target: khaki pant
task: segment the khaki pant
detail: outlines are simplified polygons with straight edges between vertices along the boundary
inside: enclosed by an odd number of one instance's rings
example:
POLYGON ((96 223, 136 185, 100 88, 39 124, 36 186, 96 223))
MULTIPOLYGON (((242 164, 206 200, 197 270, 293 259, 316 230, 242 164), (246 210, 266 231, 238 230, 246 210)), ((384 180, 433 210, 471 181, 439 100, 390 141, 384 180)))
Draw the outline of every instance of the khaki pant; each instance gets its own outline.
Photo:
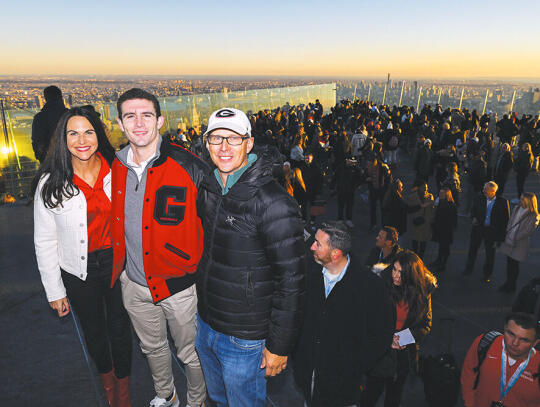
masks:
POLYGON ((194 285, 156 304, 153 303, 149 289, 130 280, 124 271, 120 277, 123 301, 139 340, 142 352, 146 355, 154 382, 155 391, 160 398, 165 398, 171 395, 174 389, 174 380, 172 372, 172 362, 167 335, 167 323, 176 347, 178 359, 184 363, 187 381, 187 403, 192 406, 200 406, 205 399, 206 388, 202 371, 197 353, 194 344, 196 333, 196 310, 197 302, 196 289, 194 285))

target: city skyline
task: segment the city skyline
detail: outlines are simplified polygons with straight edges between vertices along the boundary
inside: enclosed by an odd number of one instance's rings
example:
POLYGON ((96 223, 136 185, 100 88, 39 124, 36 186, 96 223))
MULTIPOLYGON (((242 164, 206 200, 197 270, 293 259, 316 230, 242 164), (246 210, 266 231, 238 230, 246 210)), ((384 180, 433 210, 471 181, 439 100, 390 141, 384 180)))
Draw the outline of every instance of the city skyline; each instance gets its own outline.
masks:
POLYGON ((368 78, 383 77, 390 71, 393 77, 402 79, 423 78, 496 80, 540 80, 540 55, 536 52, 540 29, 535 20, 540 13, 540 1, 517 0, 510 4, 500 0, 468 2, 459 0, 449 4, 438 4, 424 0, 408 5, 389 0, 383 4, 366 1, 298 1, 292 4, 281 1, 264 4, 241 1, 226 4, 222 2, 186 3, 165 0, 153 5, 139 0, 112 2, 97 1, 69 6, 58 0, 42 3, 32 0, 4 5, 0 25, 3 42, 0 75, 103 75, 234 76, 364 77, 368 78))

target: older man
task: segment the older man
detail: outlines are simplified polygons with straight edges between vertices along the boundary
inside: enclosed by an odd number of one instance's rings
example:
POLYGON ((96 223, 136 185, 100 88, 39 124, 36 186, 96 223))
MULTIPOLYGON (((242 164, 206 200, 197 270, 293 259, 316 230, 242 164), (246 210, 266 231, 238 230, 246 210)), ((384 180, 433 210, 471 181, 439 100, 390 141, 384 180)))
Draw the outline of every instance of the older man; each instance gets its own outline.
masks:
POLYGON ((486 284, 491 282, 491 276, 493 272, 495 251, 496 246, 505 240, 506 233, 506 229, 510 214, 509 204, 507 200, 501 196, 495 196, 498 188, 496 182, 490 181, 484 184, 483 193, 478 195, 473 203, 471 214, 472 220, 472 225, 469 249, 466 267, 462 274, 469 275, 473 273, 477 252, 483 240, 484 242, 486 257, 484 267, 483 280, 486 284))
POLYGON ((196 346, 200 356, 210 398, 220 406, 257 407, 266 405, 266 376, 274 376, 284 369, 299 332, 304 292, 304 258, 303 227, 297 204, 272 177, 273 158, 271 149, 254 148, 250 122, 243 112, 232 108, 225 108, 212 113, 205 136, 206 145, 216 169, 205 177, 199 191, 197 207, 204 227, 204 251, 198 269, 197 285, 199 322, 196 346))

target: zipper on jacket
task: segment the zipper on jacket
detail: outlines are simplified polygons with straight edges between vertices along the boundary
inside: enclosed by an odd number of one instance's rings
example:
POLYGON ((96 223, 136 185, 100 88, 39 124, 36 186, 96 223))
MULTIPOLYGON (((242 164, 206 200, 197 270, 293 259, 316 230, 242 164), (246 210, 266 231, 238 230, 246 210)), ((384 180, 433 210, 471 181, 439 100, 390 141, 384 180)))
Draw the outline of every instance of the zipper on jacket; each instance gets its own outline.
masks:
POLYGON ((189 255, 180 249, 168 243, 165 243, 164 247, 168 250, 177 255, 180 257, 184 258, 186 260, 190 260, 191 258, 189 255))

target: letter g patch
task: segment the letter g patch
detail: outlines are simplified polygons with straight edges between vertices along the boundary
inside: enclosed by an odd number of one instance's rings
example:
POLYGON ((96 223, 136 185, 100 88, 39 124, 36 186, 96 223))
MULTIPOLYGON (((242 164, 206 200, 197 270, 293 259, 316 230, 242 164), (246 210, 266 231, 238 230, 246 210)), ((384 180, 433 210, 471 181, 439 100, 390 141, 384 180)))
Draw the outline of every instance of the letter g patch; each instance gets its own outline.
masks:
POLYGON ((162 186, 157 190, 155 200, 154 218, 160 225, 178 225, 184 220, 185 212, 185 206, 187 191, 187 187, 169 186, 162 186))

